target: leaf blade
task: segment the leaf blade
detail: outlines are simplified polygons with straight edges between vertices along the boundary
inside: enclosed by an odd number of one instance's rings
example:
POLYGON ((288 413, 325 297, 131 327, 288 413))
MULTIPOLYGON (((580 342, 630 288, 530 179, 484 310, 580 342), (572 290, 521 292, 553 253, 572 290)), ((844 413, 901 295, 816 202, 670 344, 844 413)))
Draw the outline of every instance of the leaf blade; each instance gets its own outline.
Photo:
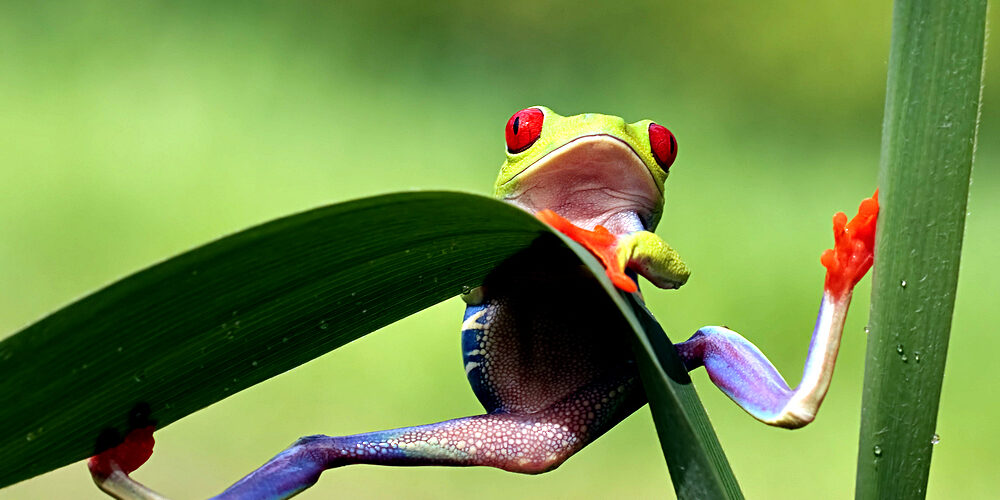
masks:
POLYGON ((548 229, 527 215, 488 198, 455 193, 414 193, 377 197, 326 207, 270 222, 211 243, 132 275, 51 315, 0 343, 0 421, 5 423, 0 439, 4 467, 0 467, 0 484, 8 484, 88 456, 102 427, 126 429, 129 412, 138 401, 149 404, 159 427, 403 317, 459 293, 464 285, 474 286, 495 264, 528 244, 548 229), (61 376, 44 379, 45 366, 61 370, 61 376), (436 221, 410 230, 405 225, 421 219, 436 221), (321 279, 327 272, 338 275, 335 284, 321 279), (466 207, 477 214, 455 213, 455 206, 466 207), (372 272, 377 268, 393 270, 390 277, 372 272), (49 462, 45 458, 65 452, 66 458, 49 462), (61 405, 57 414, 49 410, 55 400, 61 405), (354 245, 343 245, 341 237, 352 237, 354 245), (66 339, 71 332, 78 332, 75 342, 66 339), (82 360, 68 367, 67 359, 82 360))
MULTIPOLYGON (((84 458, 94 452, 95 438, 110 426, 123 432, 137 403, 146 404, 160 428, 186 415, 368 333, 480 283, 497 264, 551 232, 549 228, 522 211, 493 199, 460 193, 424 192, 385 195, 324 207, 277 220, 231 235, 143 270, 58 311, 0 343, 0 457, 0 487, 84 458)), ((650 389, 659 428, 666 417, 670 431, 659 431, 671 471, 678 467, 676 457, 708 466, 673 475, 681 498, 694 498, 684 491, 726 491, 725 478, 733 478, 726 462, 708 458, 721 450, 688 380, 687 386, 663 385, 650 389)), ((645 321, 608 280, 599 264, 584 248, 559 235, 598 279, 640 339, 656 335, 666 338, 647 312, 645 321)), ((655 362, 658 371, 683 369, 675 355, 655 362)))

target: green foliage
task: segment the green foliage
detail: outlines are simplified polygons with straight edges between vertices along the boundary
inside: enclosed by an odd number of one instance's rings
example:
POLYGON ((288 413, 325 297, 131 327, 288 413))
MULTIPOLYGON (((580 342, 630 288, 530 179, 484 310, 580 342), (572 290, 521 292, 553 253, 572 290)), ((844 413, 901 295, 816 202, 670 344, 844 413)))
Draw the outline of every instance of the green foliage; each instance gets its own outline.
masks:
POLYGON ((936 441, 937 416, 956 290, 967 206, 969 182, 977 131, 985 32, 986 0, 940 2, 933 0, 897 0, 895 6, 879 184, 882 206, 879 221, 858 464, 856 492, 858 498, 922 498, 926 492, 932 448, 936 441))
MULTIPOLYGON (((490 198, 454 193, 429 192, 379 196, 325 207, 264 224, 219 240, 132 275, 57 312, 0 343, 0 418, 5 424, 0 433, 0 485, 7 485, 94 454, 101 433, 125 434, 137 407, 160 429, 189 414, 415 312, 477 285, 499 262, 545 238, 556 241, 543 224, 522 211, 490 198)), ((647 384, 663 446, 679 492, 740 493, 683 366, 671 349, 657 351, 638 349, 646 380, 667 380, 664 369, 682 375, 681 383, 647 384)), ((592 271, 632 326, 640 345, 666 341, 665 335, 642 307, 626 301, 604 276, 601 266, 582 247, 566 240, 592 271)))

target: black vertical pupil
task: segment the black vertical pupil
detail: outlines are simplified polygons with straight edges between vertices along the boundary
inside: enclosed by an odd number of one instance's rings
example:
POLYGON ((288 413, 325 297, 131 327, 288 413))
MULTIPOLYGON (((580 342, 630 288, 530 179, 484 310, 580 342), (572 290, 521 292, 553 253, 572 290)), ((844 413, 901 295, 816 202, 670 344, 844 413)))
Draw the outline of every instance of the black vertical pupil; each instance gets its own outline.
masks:
POLYGON ((674 151, 676 151, 676 141, 673 135, 670 135, 669 140, 670 140, 671 154, 674 154, 674 151))
POLYGON ((512 125, 513 133, 516 135, 518 133, 519 123, 519 116, 515 117, 512 125))

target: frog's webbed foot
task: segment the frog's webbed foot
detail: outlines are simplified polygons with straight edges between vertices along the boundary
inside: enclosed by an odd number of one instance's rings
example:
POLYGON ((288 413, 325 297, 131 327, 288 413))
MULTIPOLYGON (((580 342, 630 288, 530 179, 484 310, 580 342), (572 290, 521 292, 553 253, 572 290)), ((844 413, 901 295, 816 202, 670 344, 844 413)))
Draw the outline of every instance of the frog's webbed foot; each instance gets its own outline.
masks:
POLYGON ((842 212, 834 216, 835 247, 822 255, 821 262, 827 269, 823 296, 800 384, 793 391, 759 349, 737 333, 724 327, 712 326, 701 328, 688 341, 675 345, 689 370, 704 365, 713 382, 735 402, 757 419, 771 425, 792 428, 804 426, 813 420, 830 384, 853 288, 872 265, 875 232, 878 209, 877 191, 874 196, 863 201, 856 216, 849 222, 842 212))
POLYGON ((690 274, 688 269, 675 250, 654 234, 648 231, 640 231, 621 236, 614 235, 600 224, 592 231, 581 228, 550 210, 542 210, 534 215, 541 220, 582 245, 596 257, 604 267, 607 275, 614 285, 624 291, 632 293, 638 290, 635 280, 626 273, 626 269, 630 269, 642 275, 659 288, 678 288, 686 282, 690 274))

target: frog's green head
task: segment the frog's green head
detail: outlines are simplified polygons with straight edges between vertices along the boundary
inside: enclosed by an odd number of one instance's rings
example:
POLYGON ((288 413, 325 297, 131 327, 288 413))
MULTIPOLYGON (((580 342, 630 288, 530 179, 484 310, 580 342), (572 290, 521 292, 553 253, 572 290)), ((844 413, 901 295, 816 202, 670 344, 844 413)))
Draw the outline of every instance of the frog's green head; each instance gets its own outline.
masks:
POLYGON ((507 159, 502 166, 495 187, 496 196, 533 213, 543 209, 551 209, 581 227, 591 228, 599 224, 616 233, 655 228, 663 208, 663 190, 668 171, 677 154, 677 144, 672 132, 648 119, 628 124, 620 117, 598 114, 584 114, 564 117, 543 106, 535 106, 520 111, 512 116, 506 126, 507 159))

